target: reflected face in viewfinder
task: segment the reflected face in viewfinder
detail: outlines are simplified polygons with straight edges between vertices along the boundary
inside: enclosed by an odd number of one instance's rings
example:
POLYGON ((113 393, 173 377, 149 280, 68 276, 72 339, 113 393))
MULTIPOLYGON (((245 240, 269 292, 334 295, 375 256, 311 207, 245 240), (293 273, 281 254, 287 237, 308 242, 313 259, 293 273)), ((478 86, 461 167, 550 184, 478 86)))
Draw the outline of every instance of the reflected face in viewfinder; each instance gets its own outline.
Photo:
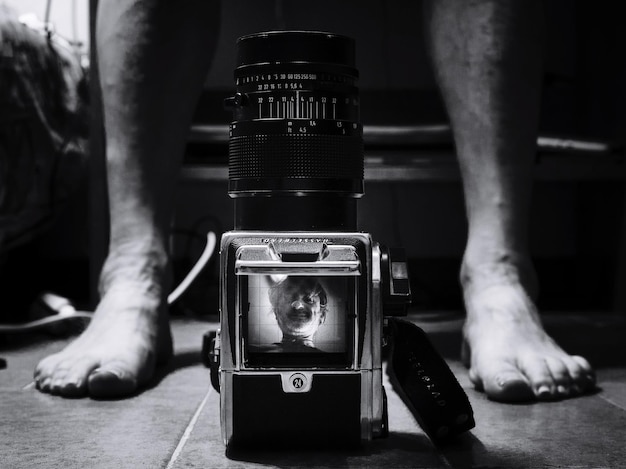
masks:
POLYGON ((327 301, 326 293, 315 277, 287 277, 286 279, 270 288, 269 293, 270 302, 273 308, 278 324, 284 335, 291 336, 295 338, 311 338, 318 328, 325 320, 327 301))

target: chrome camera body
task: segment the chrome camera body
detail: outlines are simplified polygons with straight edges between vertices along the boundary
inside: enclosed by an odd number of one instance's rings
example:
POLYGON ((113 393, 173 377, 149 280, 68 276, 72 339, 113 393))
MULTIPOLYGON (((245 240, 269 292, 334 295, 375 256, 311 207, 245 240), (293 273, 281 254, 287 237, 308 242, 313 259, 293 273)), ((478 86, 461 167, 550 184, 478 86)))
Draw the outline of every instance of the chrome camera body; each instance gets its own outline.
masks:
MULTIPOLYGON (((221 325, 219 333, 221 421, 223 438, 226 445, 273 446, 278 442, 290 445, 342 446, 356 444, 387 434, 386 400, 382 383, 382 336, 383 324, 382 299, 381 250, 366 233, 309 232, 230 232, 223 236, 221 244, 221 325)), ((395 264, 396 283, 404 283, 403 296, 409 295, 405 264, 395 264)))

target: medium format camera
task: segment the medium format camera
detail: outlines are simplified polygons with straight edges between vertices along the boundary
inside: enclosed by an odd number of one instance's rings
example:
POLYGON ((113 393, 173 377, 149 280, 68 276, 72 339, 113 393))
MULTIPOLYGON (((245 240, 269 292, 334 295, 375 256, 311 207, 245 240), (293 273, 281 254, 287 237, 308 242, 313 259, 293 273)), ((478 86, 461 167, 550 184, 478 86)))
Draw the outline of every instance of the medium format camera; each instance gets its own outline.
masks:
POLYGON ((467 397, 419 328, 392 316, 404 315, 411 296, 406 261, 402 249, 387 249, 357 229, 356 202, 363 193, 363 143, 359 112, 354 42, 350 38, 322 32, 286 31, 246 35, 237 41, 236 94, 225 103, 234 113, 229 142, 229 195, 234 198, 234 230, 222 235, 220 255, 220 329, 211 342, 212 383, 220 393, 222 439, 228 448, 258 446, 353 446, 388 434, 386 397, 383 385, 383 342, 391 342, 389 369, 393 384, 429 435, 436 439, 463 432, 474 425, 467 397))

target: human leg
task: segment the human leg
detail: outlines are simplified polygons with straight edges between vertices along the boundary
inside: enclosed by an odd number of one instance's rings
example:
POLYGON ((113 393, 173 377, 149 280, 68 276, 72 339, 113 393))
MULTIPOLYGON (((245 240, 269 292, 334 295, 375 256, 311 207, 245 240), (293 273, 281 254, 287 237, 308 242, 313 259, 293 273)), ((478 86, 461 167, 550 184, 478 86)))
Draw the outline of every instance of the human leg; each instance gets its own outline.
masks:
POLYGON ((167 246, 176 179, 195 103, 207 73, 214 46, 219 16, 218 1, 192 0, 177 2, 162 0, 107 0, 100 3, 97 22, 97 51, 103 102, 110 218, 109 252, 101 274, 100 285, 101 300, 87 329, 64 350, 41 361, 35 371, 35 382, 41 391, 70 396, 87 394, 100 397, 128 396, 147 383, 153 375, 157 362, 167 359, 173 351, 165 302, 169 287, 167 246))
POLYGON ((461 269, 461 279, 467 315, 464 331, 465 355, 472 382, 492 399, 507 401, 562 398, 583 392, 593 386, 593 373, 585 358, 567 355, 544 331, 534 302, 536 279, 528 248, 529 208, 540 101, 541 71, 541 19, 540 2, 524 0, 503 1, 491 0, 460 2, 453 0, 437 0, 426 3, 427 32, 433 64, 452 125, 463 183, 468 221, 468 239, 461 269))

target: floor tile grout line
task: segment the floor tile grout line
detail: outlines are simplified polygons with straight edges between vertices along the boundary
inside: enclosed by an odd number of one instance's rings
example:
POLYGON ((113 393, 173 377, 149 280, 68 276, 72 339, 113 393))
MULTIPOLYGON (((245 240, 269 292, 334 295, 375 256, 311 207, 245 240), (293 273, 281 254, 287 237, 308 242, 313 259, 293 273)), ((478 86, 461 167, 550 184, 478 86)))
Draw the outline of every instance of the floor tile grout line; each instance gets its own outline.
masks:
POLYGON ((435 452, 438 458, 443 465, 444 468, 453 468, 454 466, 447 458, 441 449, 439 448, 435 445, 435 452))
POLYGON ((605 397, 607 396, 599 395, 600 398, 611 405, 614 406, 623 411, 626 411, 626 407, 623 406, 609 398, 605 397))
POLYGON ((193 431, 201 413, 205 406, 213 390, 214 389, 210 388, 209 389, 205 396, 199 405, 197 409, 186 428, 165 469, 172 469, 193 431))
POLYGON ((31 382, 27 384, 22 387, 22 390, 27 390, 34 389, 36 385, 35 381, 31 381, 31 382))

